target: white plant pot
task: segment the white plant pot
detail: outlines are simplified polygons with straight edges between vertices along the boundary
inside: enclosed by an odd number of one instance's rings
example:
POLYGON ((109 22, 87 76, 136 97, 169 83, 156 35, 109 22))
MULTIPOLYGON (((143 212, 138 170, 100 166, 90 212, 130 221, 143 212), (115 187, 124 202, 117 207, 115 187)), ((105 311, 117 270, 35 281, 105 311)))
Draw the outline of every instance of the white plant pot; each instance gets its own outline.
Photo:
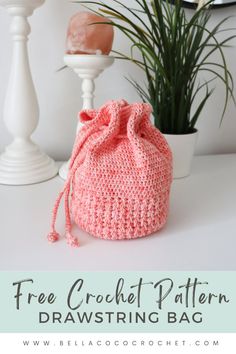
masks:
POLYGON ((198 133, 197 129, 195 132, 188 134, 182 134, 178 135, 170 134, 164 134, 165 137, 169 145, 173 155, 173 178, 178 179, 176 178, 181 178, 186 177, 190 174, 192 161, 194 154, 198 133))

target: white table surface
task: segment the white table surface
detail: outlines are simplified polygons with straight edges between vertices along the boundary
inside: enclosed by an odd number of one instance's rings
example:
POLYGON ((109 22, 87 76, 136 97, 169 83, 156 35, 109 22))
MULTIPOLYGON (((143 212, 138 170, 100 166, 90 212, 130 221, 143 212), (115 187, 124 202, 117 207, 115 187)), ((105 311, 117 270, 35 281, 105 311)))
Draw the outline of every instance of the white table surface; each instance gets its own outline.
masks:
MULTIPOLYGON (((168 222, 164 229, 158 233, 143 239, 124 241, 108 241, 96 239, 75 227, 74 233, 79 237, 81 247, 77 249, 69 248, 64 239, 53 245, 48 244, 46 238, 49 228, 52 207, 57 196, 63 185, 63 181, 58 177, 44 183, 28 186, 13 187, 0 185, 0 270, 45 271, 64 270, 99 271, 168 270, 236 270, 236 154, 226 155, 195 157, 191 177, 173 181, 170 211, 168 222)), ((60 210, 58 221, 58 230, 63 233, 64 225, 64 213, 60 210)))

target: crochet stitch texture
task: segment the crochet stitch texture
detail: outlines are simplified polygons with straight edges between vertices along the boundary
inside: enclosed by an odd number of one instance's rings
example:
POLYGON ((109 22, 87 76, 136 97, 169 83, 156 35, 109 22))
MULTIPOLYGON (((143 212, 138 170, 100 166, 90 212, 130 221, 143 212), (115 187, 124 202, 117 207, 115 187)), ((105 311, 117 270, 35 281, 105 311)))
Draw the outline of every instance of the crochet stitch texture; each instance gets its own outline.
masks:
POLYGON ((145 103, 135 103, 130 105, 122 99, 121 101, 110 101, 98 110, 83 110, 80 114, 80 118, 85 124, 77 136, 71 158, 69 175, 64 188, 56 203, 53 214, 52 230, 48 237, 49 241, 53 242, 57 240, 59 236, 55 229, 56 214, 61 198, 65 193, 66 235, 68 243, 74 246, 78 246, 78 240, 71 235, 71 217, 80 228, 99 238, 112 240, 131 239, 146 236, 162 228, 166 222, 168 214, 170 189, 172 180, 172 155, 169 147, 164 137, 150 122, 151 106, 145 103))

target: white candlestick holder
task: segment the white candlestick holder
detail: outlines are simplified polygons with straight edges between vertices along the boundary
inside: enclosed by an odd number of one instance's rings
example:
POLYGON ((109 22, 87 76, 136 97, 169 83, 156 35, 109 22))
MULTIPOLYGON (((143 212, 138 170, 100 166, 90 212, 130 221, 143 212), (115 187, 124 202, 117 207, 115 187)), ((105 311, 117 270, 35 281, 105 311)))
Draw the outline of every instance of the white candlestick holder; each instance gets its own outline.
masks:
MULTIPOLYGON (((93 109, 94 105, 95 79, 107 68, 113 64, 114 58, 110 56, 106 55, 65 55, 64 60, 65 64, 69 67, 73 69, 80 79, 82 79, 82 93, 83 105, 82 109, 93 109)), ((59 171, 60 177, 65 180, 67 178, 69 167, 69 160, 67 163, 63 164, 59 171)), ((77 135, 83 123, 78 122, 77 129, 77 135)))
POLYGON ((12 36, 13 48, 12 62, 9 82, 6 95, 4 109, 3 118, 7 128, 13 137, 13 141, 10 145, 6 147, 4 152, 0 157, 0 183, 11 185, 24 185, 41 182, 54 177, 57 173, 57 169, 54 161, 41 151, 37 145, 31 141, 31 136, 37 126, 39 118, 39 106, 31 74, 29 62, 27 46, 28 36, 31 30, 28 21, 28 17, 32 15, 34 10, 43 4, 45 0, 0 0, 0 5, 4 6, 11 17, 10 32, 12 36))

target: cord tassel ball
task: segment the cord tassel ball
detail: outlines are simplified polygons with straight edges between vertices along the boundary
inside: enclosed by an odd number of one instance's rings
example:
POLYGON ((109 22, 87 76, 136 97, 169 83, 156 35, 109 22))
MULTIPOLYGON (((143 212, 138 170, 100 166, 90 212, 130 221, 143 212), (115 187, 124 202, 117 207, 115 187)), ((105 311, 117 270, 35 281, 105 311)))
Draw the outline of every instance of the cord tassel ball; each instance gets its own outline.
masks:
POLYGON ((74 248, 78 248, 79 247, 79 243, 77 238, 73 236, 70 232, 67 232, 66 235, 67 244, 72 247, 74 248))
POLYGON ((49 233, 47 237, 47 238, 50 243, 54 243, 58 241, 60 236, 56 231, 53 231, 49 233))

